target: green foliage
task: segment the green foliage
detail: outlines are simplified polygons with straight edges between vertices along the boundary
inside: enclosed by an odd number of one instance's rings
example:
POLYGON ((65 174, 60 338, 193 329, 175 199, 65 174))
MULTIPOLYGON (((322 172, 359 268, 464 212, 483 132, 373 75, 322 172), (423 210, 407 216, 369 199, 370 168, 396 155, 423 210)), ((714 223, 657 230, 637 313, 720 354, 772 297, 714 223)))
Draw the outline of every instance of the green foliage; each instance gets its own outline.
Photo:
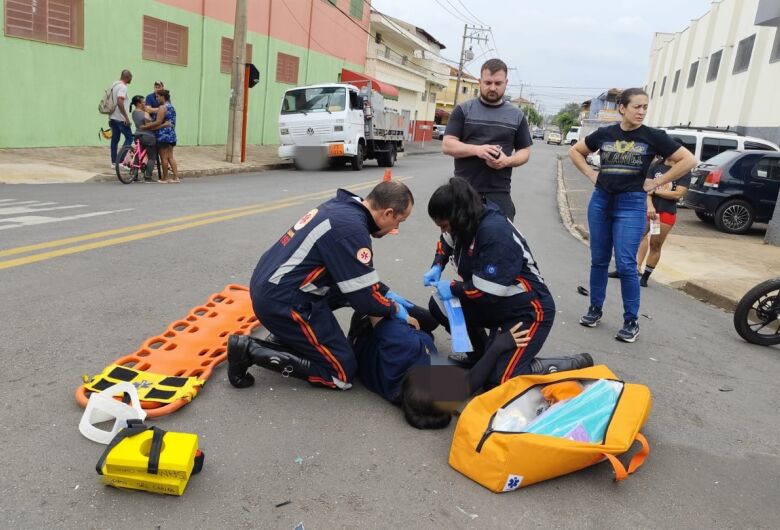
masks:
POLYGON ((576 103, 569 103, 560 110, 552 120, 552 123, 556 124, 560 129, 562 137, 565 137, 571 127, 579 123, 580 104, 576 103))
POLYGON ((529 123, 536 126, 541 126, 543 119, 542 115, 539 114, 534 107, 530 106, 525 106, 523 109, 529 123))

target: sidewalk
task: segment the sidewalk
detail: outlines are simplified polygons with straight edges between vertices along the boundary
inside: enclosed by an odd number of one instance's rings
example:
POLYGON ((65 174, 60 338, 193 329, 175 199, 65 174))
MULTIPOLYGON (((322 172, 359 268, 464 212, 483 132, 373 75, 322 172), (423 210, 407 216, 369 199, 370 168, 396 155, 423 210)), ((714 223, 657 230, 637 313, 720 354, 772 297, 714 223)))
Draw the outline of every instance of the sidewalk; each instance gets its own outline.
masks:
MULTIPOLYGON (((732 235, 719 232, 711 225, 700 222, 690 210, 679 208, 677 223, 665 242, 661 260, 651 277, 649 289, 653 289, 653 282, 664 284, 681 290, 697 298, 727 310, 732 311, 739 300, 751 287, 771 277, 780 276, 780 248, 763 243, 763 224, 744 235, 732 235)), ((588 237, 587 218, 587 205, 593 188, 587 178, 580 174, 567 157, 560 157, 558 164, 558 204, 561 217, 568 230, 586 245, 588 237)))
MULTIPOLYGON (((95 147, 30 148, 26 149, 0 149, 0 184, 78 183, 116 180, 116 175, 110 166, 109 149, 107 145, 95 147)), ((257 172, 291 166, 291 163, 277 157, 278 145, 247 145, 245 164, 232 164, 225 161, 225 145, 211 146, 177 146, 174 151, 181 177, 187 178, 243 172, 257 172)), ((406 143, 405 151, 398 156, 437 153, 441 152, 441 141, 406 143)))

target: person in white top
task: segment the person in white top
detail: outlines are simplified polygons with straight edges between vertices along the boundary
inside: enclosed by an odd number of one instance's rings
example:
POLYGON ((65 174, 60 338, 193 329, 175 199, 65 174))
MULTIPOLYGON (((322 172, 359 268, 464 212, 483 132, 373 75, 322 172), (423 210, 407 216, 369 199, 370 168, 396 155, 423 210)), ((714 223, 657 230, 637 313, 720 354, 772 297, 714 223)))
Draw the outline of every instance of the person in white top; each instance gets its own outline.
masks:
POLYGON ((124 145, 128 145, 132 142, 133 136, 132 130, 130 126, 131 121, 127 109, 128 100, 127 95, 127 85, 131 83, 132 79, 132 73, 126 69, 121 72, 120 79, 113 84, 112 89, 112 98, 116 103, 116 107, 109 117, 109 123, 112 133, 110 148, 111 162, 113 168, 116 162, 118 146, 120 138, 120 134, 125 136, 124 145))

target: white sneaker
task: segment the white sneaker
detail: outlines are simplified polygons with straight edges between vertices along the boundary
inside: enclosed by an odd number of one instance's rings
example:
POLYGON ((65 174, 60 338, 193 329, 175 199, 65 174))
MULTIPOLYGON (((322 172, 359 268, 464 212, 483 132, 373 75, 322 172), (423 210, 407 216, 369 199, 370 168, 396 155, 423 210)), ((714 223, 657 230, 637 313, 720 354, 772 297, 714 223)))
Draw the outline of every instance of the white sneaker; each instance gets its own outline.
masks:
POLYGON ((110 167, 113 169, 115 169, 116 165, 115 163, 111 163, 110 167))

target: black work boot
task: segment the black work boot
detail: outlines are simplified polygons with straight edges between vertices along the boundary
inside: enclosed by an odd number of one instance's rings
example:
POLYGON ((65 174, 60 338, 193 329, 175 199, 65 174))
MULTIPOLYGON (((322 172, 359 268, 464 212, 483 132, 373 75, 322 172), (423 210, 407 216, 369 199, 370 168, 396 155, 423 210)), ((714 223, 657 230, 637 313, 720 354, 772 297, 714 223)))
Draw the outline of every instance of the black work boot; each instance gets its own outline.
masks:
POLYGON ((257 365, 281 374, 285 377, 294 377, 306 381, 311 373, 311 362, 293 353, 285 346, 279 345, 289 351, 277 350, 267 346, 273 342, 261 341, 252 337, 240 335, 231 335, 228 340, 228 377, 231 384, 238 388, 244 388, 254 384, 254 377, 245 371, 252 365, 257 365))
POLYGON ((581 353, 573 356, 556 358, 535 358, 531 364, 531 374, 549 374, 563 371, 580 369, 593 366, 594 362, 589 353, 581 353))

